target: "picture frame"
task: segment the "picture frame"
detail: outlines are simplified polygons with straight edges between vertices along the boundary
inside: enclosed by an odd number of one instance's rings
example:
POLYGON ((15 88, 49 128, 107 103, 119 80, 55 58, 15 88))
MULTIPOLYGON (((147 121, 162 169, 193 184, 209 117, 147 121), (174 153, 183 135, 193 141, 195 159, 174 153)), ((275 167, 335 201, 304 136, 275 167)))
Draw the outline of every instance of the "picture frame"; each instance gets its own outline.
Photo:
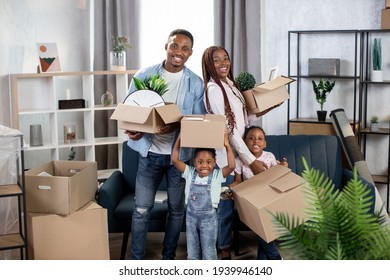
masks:
POLYGON ((278 74, 278 66, 277 66, 270 68, 268 74, 268 81, 270 81, 276 78, 278 74))
POLYGON ((57 72, 61 71, 61 66, 58 52, 57 45, 56 43, 37 43, 37 47, 39 62, 39 71, 40 73, 49 72, 57 72))

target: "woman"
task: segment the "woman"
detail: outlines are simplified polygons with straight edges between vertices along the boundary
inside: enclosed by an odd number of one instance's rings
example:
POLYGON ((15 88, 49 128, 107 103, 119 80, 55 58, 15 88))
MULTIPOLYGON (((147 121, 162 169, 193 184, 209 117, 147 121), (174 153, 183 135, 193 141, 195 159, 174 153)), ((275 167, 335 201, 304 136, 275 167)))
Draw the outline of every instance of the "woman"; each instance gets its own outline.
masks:
MULTIPOLYGON (((245 164, 249 165, 255 175, 267 169, 267 167, 263 162, 256 160, 255 156, 251 153, 242 138, 246 127, 249 125, 247 112, 244 99, 235 82, 228 52, 223 47, 213 46, 205 50, 202 57, 202 66, 203 78, 205 85, 205 94, 204 99, 206 108, 208 113, 215 114, 225 115, 227 120, 227 127, 230 143, 235 153, 242 159, 245 164)), ((220 202, 218 209, 219 224, 218 227, 218 247, 221 251, 221 259, 231 259, 230 248, 233 222, 234 202, 230 199, 225 199, 220 202)), ((217 157, 217 164, 220 168, 227 165, 226 149, 216 149, 217 157)), ((234 178, 233 174, 227 178, 225 185, 227 186, 233 182, 234 178)))

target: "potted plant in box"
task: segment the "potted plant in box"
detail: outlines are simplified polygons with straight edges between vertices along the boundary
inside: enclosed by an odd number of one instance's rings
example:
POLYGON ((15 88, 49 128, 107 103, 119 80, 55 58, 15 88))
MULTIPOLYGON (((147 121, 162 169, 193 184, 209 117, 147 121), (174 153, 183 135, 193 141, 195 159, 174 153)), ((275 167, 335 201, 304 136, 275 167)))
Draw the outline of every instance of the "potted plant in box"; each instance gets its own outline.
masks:
POLYGON ((236 82, 241 92, 247 91, 250 90, 255 87, 256 83, 256 81, 254 77, 251 73, 247 72, 240 72, 236 78, 235 79, 236 82))
POLYGON ((378 82, 382 82, 383 80, 382 61, 382 56, 381 39, 379 38, 374 38, 373 45, 372 53, 373 69, 371 77, 371 81, 378 82))
POLYGON ((317 85, 313 79, 312 82, 313 90, 315 94, 316 100, 320 105, 320 109, 317 113, 318 121, 325 121, 327 113, 328 112, 323 110, 323 106, 327 99, 327 97, 333 89, 335 85, 335 80, 331 83, 328 79, 328 81, 323 81, 325 80, 321 78, 321 79, 317 85))

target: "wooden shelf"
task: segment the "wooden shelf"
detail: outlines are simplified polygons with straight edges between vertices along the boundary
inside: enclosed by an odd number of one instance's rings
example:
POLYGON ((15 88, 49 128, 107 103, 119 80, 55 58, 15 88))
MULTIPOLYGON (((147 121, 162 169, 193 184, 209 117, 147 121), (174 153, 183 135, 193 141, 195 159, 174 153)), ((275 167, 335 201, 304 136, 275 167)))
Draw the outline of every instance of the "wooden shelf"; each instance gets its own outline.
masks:
POLYGON ((12 249, 21 248, 25 246, 25 242, 21 235, 18 233, 14 234, 0 235, 0 246, 1 250, 7 250, 12 249))
POLYGON ((19 185, 17 184, 11 184, 9 185, 0 185, 0 197, 5 197, 18 195, 22 195, 22 191, 19 185))
MULTIPOLYGON (((310 135, 336 135, 336 132, 330 119, 328 119, 324 122, 320 122, 314 118, 297 118, 289 120, 289 135, 297 135, 301 134, 310 135)), ((357 131, 358 127, 358 122, 356 122, 354 126, 352 121, 350 121, 351 126, 353 130, 357 131)))

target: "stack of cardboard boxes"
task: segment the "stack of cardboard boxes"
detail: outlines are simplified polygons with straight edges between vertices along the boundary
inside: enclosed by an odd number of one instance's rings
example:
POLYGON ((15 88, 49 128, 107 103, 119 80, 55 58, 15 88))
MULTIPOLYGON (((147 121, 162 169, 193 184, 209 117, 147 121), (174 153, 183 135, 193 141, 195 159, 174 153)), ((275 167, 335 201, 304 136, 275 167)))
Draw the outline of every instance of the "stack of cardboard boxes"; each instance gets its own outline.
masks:
POLYGON ((98 259, 105 260, 109 259, 108 227, 107 222, 107 211, 93 201, 97 190, 97 162, 77 161, 62 161, 58 160, 48 162, 25 172, 26 186, 28 239, 29 259, 52 260, 87 260, 98 259))
POLYGON ((384 29, 390 29, 390 0, 385 0, 385 9, 382 9, 381 16, 381 28, 384 29))

